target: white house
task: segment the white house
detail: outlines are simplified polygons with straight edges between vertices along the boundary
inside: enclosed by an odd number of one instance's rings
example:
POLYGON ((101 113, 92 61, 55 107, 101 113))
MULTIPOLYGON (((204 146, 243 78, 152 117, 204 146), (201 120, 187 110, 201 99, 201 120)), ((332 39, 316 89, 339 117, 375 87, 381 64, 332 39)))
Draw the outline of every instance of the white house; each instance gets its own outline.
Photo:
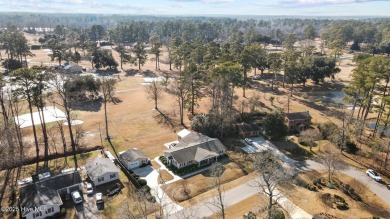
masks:
POLYGON ((62 198, 74 191, 82 189, 81 184, 82 180, 78 172, 73 171, 50 177, 43 178, 38 176, 32 177, 32 181, 19 184, 20 186, 19 190, 20 194, 20 204, 21 214, 23 218, 30 219, 43 219, 48 217, 53 216, 61 212, 61 206, 63 205, 62 198))
POLYGON ((96 186, 120 179, 119 178, 119 170, 113 162, 108 158, 97 158, 92 161, 86 164, 85 167, 87 173, 89 177, 93 182, 95 186, 96 186))
POLYGON ((193 132, 182 131, 178 133, 179 138, 179 142, 173 147, 169 149, 164 151, 164 155, 167 159, 168 163, 173 165, 179 169, 188 166, 193 165, 202 166, 211 163, 216 162, 220 156, 224 154, 227 148, 216 138, 211 138, 200 133, 193 132))
POLYGON ((146 154, 142 151, 136 148, 131 148, 133 149, 129 149, 121 153, 121 151, 119 157, 120 157, 120 161, 125 165, 127 169, 133 169, 138 167, 142 165, 142 164, 146 164, 150 161, 149 160, 146 154))

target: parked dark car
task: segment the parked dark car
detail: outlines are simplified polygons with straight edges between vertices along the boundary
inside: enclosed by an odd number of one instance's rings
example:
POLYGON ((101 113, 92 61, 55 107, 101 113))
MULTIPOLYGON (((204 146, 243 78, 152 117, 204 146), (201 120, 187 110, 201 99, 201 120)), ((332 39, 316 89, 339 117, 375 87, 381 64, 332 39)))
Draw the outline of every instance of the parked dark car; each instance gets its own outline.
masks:
POLYGON ((119 193, 119 191, 120 191, 122 187, 120 183, 116 183, 114 186, 107 190, 107 195, 109 196, 119 193))

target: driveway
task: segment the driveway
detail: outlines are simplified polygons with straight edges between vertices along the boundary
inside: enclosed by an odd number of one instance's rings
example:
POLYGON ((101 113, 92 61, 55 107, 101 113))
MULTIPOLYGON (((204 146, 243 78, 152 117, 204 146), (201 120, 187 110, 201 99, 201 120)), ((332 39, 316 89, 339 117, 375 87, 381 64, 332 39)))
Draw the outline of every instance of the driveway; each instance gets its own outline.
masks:
MULTIPOLYGON (((387 189, 385 184, 379 183, 374 180, 368 176, 363 172, 355 168, 348 165, 343 169, 338 171, 345 174, 357 180, 365 185, 374 193, 384 201, 390 204, 390 191, 387 189)), ((322 170, 326 169, 326 167, 320 163, 317 162, 312 160, 308 160, 300 162, 299 162, 295 164, 297 170, 301 171, 316 170, 322 170)))
MULTIPOLYGON (((94 195, 92 195, 88 196, 86 193, 86 189, 83 183, 83 189, 82 193, 83 197, 83 203, 75 206, 76 210, 76 213, 79 219, 101 219, 100 213, 97 207, 95 200, 94 195)), ((95 190, 94 193, 95 195, 95 190)))
POLYGON ((157 202, 162 206, 164 210, 164 214, 167 215, 172 214, 183 209, 183 207, 177 204, 169 198, 169 196, 165 194, 164 190, 161 187, 165 185, 159 185, 158 183, 159 171, 164 169, 168 171, 175 178, 165 183, 168 184, 181 179, 181 178, 176 175, 175 175, 164 166, 158 159, 158 158, 153 159, 158 162, 160 166, 159 170, 155 170, 152 166, 148 166, 140 168, 133 169, 133 172, 140 176, 140 178, 144 179, 148 182, 147 183, 151 189, 151 194, 155 197, 157 202))
POLYGON ((290 164, 296 163, 297 161, 293 159, 290 158, 276 148, 272 143, 267 140, 265 140, 263 136, 257 136, 259 137, 255 137, 249 138, 253 141, 253 145, 250 145, 243 141, 244 142, 246 146, 241 149, 248 153, 253 153, 260 152, 265 150, 269 150, 273 151, 276 155, 278 155, 283 162, 290 164))
MULTIPOLYGON (((173 214, 168 217, 169 219, 186 218, 192 218, 196 219, 210 216, 220 211, 216 206, 211 203, 215 203, 213 197, 205 200, 198 204, 186 209, 184 209, 173 214)), ((224 195, 224 203, 226 208, 238 203, 252 196, 262 192, 261 187, 251 186, 255 184, 255 180, 261 180, 258 178, 250 181, 225 192, 224 195)), ((283 207, 286 208, 291 209, 291 217, 294 219, 311 219, 312 216, 294 204, 286 198, 278 191, 274 190, 275 194, 279 193, 281 195, 277 198, 277 202, 283 207)))
POLYGON ((148 165, 149 166, 144 166, 146 167, 132 169, 133 172, 140 176, 140 178, 145 179, 147 182, 148 186, 152 188, 158 186, 158 178, 159 174, 153 167, 148 165))

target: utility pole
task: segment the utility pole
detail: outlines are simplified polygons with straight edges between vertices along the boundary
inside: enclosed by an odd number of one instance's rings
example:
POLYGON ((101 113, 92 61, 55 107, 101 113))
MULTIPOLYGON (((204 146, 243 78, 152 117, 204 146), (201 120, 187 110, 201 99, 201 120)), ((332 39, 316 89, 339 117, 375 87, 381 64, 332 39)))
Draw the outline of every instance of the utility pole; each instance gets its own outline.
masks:
POLYGON ((103 147, 102 135, 100 126, 100 122, 99 124, 99 128, 98 126, 100 136, 101 146, 103 147))

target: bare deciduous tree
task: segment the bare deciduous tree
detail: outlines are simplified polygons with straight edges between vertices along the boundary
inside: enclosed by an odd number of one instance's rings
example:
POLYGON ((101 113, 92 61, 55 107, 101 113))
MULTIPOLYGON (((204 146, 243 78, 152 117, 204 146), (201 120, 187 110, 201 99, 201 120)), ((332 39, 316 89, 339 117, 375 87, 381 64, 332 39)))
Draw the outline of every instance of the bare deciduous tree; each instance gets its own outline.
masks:
POLYGON ((252 186, 260 187, 263 192, 267 195, 268 199, 267 209, 268 213, 268 217, 269 219, 273 218, 274 209, 274 205, 276 205, 279 198, 285 197, 275 188, 278 184, 286 182, 287 180, 291 178, 291 173, 283 167, 281 162, 279 158, 270 151, 266 150, 255 155, 254 162, 254 170, 255 168, 257 178, 251 181, 252 186))
POLYGON ((147 87, 147 93, 149 98, 154 101, 155 105, 155 110, 158 110, 158 101, 161 97, 162 91, 163 89, 160 82, 156 80, 152 80, 147 87))
POLYGON ((226 205, 224 197, 225 190, 223 184, 221 180, 221 177, 224 171, 224 167, 221 163, 217 162, 212 165, 209 170, 212 177, 212 182, 215 189, 215 193, 213 197, 213 199, 211 203, 207 203, 217 208, 219 212, 214 212, 218 214, 219 214, 222 219, 226 219, 226 205))
POLYGON ((343 168, 344 166, 344 164, 342 160, 341 153, 331 147, 330 143, 327 145, 323 146, 323 149, 319 155, 318 160, 321 163, 326 167, 328 174, 328 182, 331 182, 332 175, 333 175, 335 171, 343 168))

